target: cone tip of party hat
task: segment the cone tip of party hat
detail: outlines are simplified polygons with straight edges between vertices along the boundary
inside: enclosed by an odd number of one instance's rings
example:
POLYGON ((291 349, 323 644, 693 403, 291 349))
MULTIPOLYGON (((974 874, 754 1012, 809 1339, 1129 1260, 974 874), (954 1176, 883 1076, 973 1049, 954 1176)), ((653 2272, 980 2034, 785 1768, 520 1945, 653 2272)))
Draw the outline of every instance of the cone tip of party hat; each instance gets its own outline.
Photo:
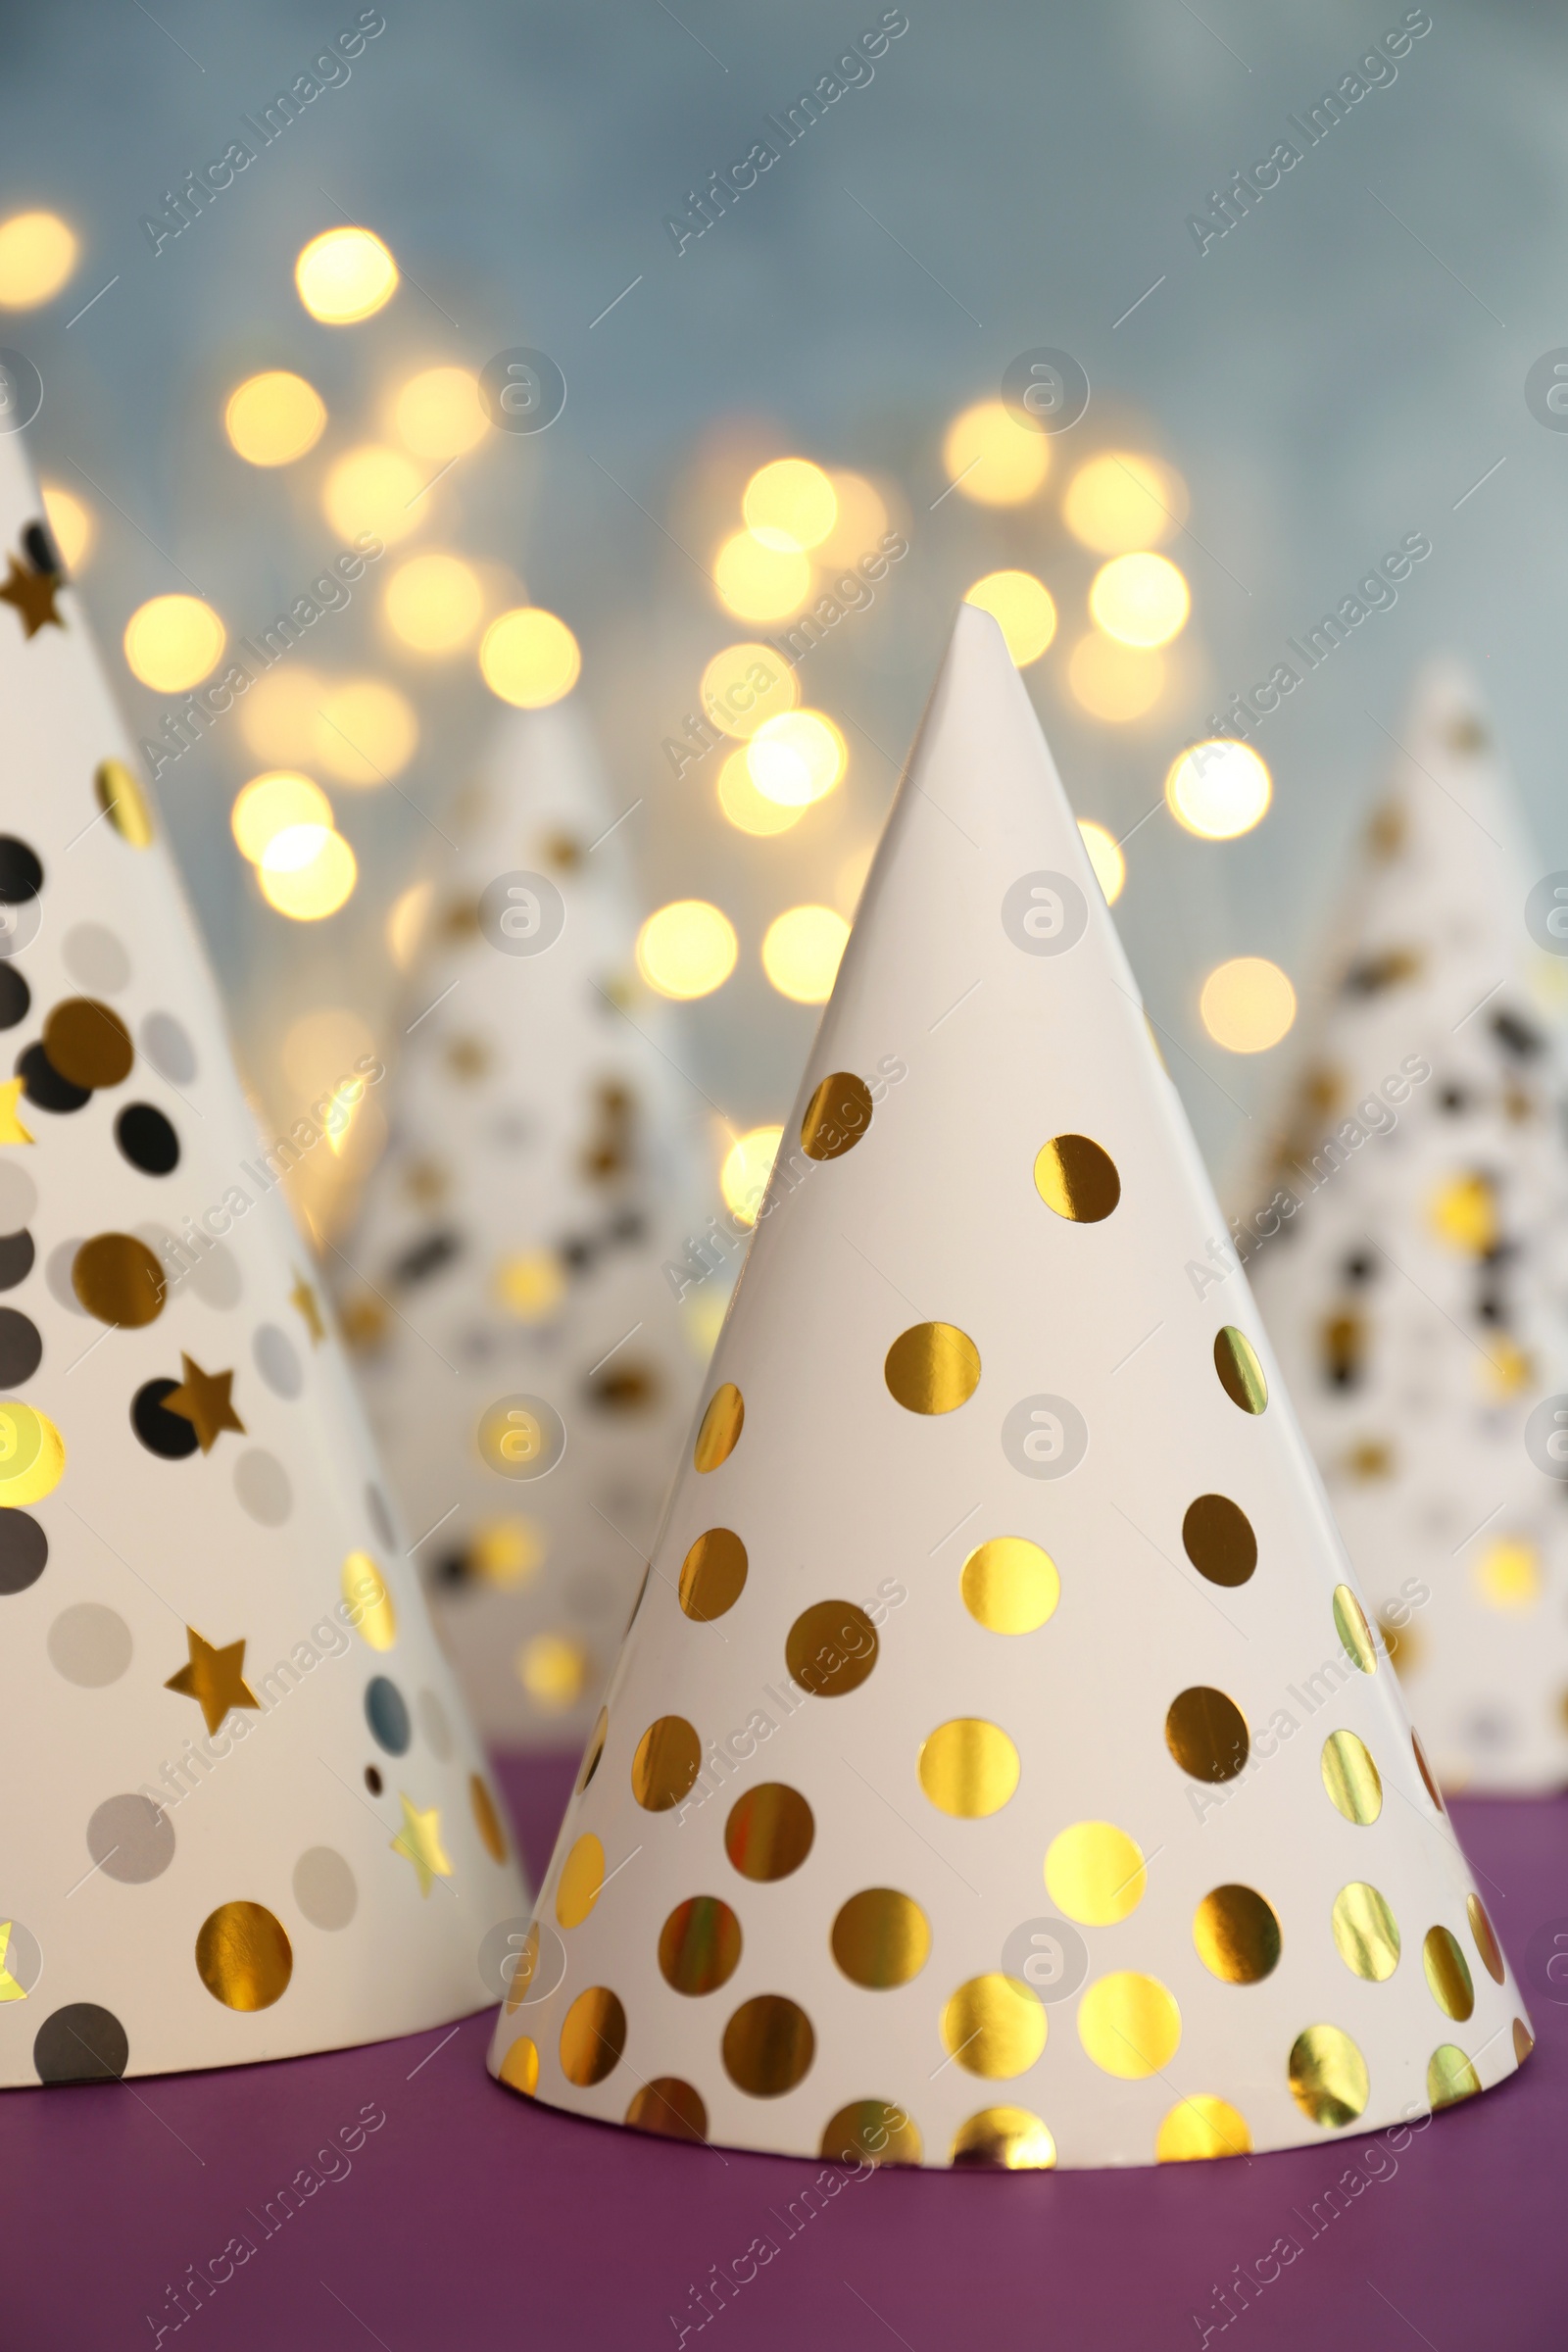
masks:
POLYGON ((576 2114, 660 2134, 824 2158, 1011 2170, 1219 2157, 1395 2124, 1511 2073, 1529 2031, 1361 1602, 1240 1273, 1212 1271, 1221 1220, 1023 687, 991 621, 962 612, 806 1069, 643 1589, 584 1758, 490 2057, 503 2083, 576 2114))

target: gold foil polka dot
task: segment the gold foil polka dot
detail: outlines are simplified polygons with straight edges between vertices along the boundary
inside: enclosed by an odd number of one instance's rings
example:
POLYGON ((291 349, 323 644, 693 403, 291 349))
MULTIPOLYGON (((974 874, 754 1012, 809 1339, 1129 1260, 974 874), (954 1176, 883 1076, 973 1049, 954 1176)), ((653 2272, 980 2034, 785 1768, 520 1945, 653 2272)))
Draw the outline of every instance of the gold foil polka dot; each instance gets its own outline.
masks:
POLYGON ((1215 1367, 1225 1393, 1239 1408, 1250 1414, 1260 1414, 1265 1410, 1268 1399, 1267 1386, 1261 1365, 1251 1343, 1241 1330, 1227 1325, 1216 1335, 1213 1351, 1215 1367))
POLYGON ((1021 2076, 1037 2062, 1047 2043, 1049 2015, 1033 1989, 1019 1978, 994 1971, 971 1979, 960 1984, 942 2009, 940 2034, 949 2056, 967 2072, 986 2079, 1003 2080, 1021 2076))
POLYGON ((1224 1495, 1212 1494, 1199 1496, 1187 1509, 1183 1523, 1183 1543, 1190 1561, 1207 1581, 1233 1589, 1247 1582, 1254 1572, 1258 1555, 1255 1534, 1249 1519, 1236 1503, 1224 1495))
POLYGON ((916 1765, 924 1793, 937 1808, 956 1818, 973 1819, 992 1815, 1009 1800, 1017 1787, 1020 1774, 1019 1754, 1011 1739, 998 1726, 982 1719, 958 1718, 937 1727, 921 1744, 916 1765))
POLYGON ((1289 2086, 1298 2107, 1309 2120, 1323 2128, 1340 2128, 1362 2115, 1369 2095, 1369 2079, 1364 2059, 1353 2040, 1339 2028, 1321 2023, 1303 2031, 1292 2046, 1288 2064, 1289 2086))
POLYGON ((1432 1773, 1417 1734, 1412 1730, 1412 1750, 1424 1787, 1435 1807, 1441 1812, 1445 1810, 1442 1795, 1435 1778, 1432 1773))
POLYGON ((814 1820, 808 1801, 787 1785, 769 1782, 748 1791, 738 1799, 727 1817, 724 1845, 731 1865, 745 1878, 760 1883, 772 1883, 791 1875, 807 1859, 814 1838, 814 1820))
POLYGON ((591 1912, 604 1883, 606 1858, 601 1840, 591 1833, 585 1833, 575 1840, 563 1867, 555 1897, 556 1918, 562 1927, 569 1930, 579 1926, 591 1912))
POLYGON ((536 1920, 531 1922, 512 1972, 505 2003, 505 2012, 509 2017, 525 2001, 537 1970, 541 1947, 540 1924, 536 1920))
POLYGON ((1503 1958, 1490 1918, 1478 1893, 1472 1891, 1467 1898, 1467 1911, 1471 1932, 1481 1959, 1489 1975, 1499 1984, 1503 1983, 1505 1971, 1503 1958))
POLYGON ((1021 2107, 997 2105, 978 2112, 959 2126, 952 2143, 951 2162, 955 2169, 978 2169, 1018 2171, 1054 2169, 1057 2157, 1054 2139, 1043 2119, 1021 2107))
POLYGON ((695 1728, 681 1716, 663 1716, 649 1726, 638 1742, 631 1770, 632 1788, 639 1804, 651 1811, 668 1810, 683 1800, 695 1783, 701 1767, 701 1742, 695 1728))
POLYGON ((74 998, 57 1003, 45 1019, 42 1036, 45 1054, 53 1069, 71 1084, 90 1090, 118 1086, 130 1073, 135 1054, 128 1032, 117 1014, 103 1003, 87 998, 74 998))
POLYGON ((638 2088, 625 2112, 624 2123, 637 2131, 689 2142, 705 2142, 709 2133, 706 2105, 696 2089, 678 2077, 658 2077, 638 2088))
POLYGON ((795 2002, 779 1994, 760 1994, 744 2003, 730 2018, 722 2036, 721 2053, 726 2072, 740 2089, 755 2097, 779 2096, 796 2086, 805 2077, 814 2058, 815 2038, 808 2017, 795 2002))
POLYGON ((524 2035, 518 2037, 509 2048, 502 2063, 500 2079, 503 2083, 522 2095, 532 2097, 536 2092, 539 2071, 539 2053, 532 2039, 524 2035))
POLYGON ((872 1989, 885 1989, 908 1983, 925 1964, 931 1945, 931 1931, 924 1912, 912 1898, 897 1889, 877 1887, 863 1889, 847 1900, 835 1916, 830 1938, 832 1953, 842 1973, 856 1984, 872 1989))
POLYGON ((972 1340, 957 1327, 942 1322, 927 1322, 910 1327, 898 1338, 888 1351, 884 1368, 886 1384, 895 1400, 907 1411, 930 1415, 946 1414, 963 1405, 973 1394, 981 1376, 980 1357, 972 1340))
POLYGON ((580 2087, 589 2087, 606 2079, 618 2063, 624 2050, 627 2028, 625 2013, 619 1998, 609 1988, 598 1984, 587 1989, 573 2001, 564 2021, 560 2040, 560 2063, 567 2081, 580 2087))
POLYGON ((95 773, 95 790, 100 809, 106 813, 112 826, 128 845, 142 851, 151 846, 155 837, 155 830, 148 806, 138 783, 126 766, 119 760, 109 760, 101 762, 95 773))
POLYGON ((1512 2025, 1512 2038, 1516 2065, 1522 2065, 1531 2054, 1535 2046, 1535 2037, 1521 2019, 1515 2018, 1512 2025))
POLYGON ((985 1628, 1007 1636, 1031 1633, 1048 1621, 1058 1604, 1060 1578, 1052 1557, 1037 1544, 1015 1536, 990 1539, 971 1551, 963 1565, 960 1581, 962 1598, 971 1615, 985 1628))
POLYGON ((345 1558, 341 1573, 341 1592, 362 1637, 372 1649, 382 1653, 394 1647, 397 1637, 396 1611, 384 1580, 374 1560, 365 1551, 351 1551, 345 1558))
POLYGON ((875 2099, 859 2099, 840 2108, 824 2128, 818 2151, 825 2160, 857 2165, 918 2165, 924 2153, 919 2131, 906 2112, 892 2102, 875 2099))
POLYGON ((59 1483, 66 1469, 66 1449, 60 1431, 47 1416, 18 1399, 0 1399, 0 1507, 24 1507, 44 1498, 59 1483))
POLYGON ((1429 1990, 1441 2011, 1453 2022, 1466 2022, 1474 2011, 1474 1987, 1468 1964, 1456 1937, 1446 1926, 1438 1925, 1429 1930, 1423 1943, 1423 1969, 1429 1990))
POLYGON ((1253 2148, 1249 2126, 1237 2110, 1224 2099, 1206 2094, 1197 2094, 1180 2100, 1163 2118, 1156 2135, 1156 2162, 1201 2161, 1250 2154, 1253 2148))
POLYGON ((792 1624, 786 1642, 786 1666, 791 1677, 811 1695, 832 1699, 854 1691, 867 1679, 876 1664, 879 1646, 876 1631, 867 1615, 855 1604, 841 1600, 824 1600, 805 1610, 792 1624))
POLYGON ((808 1156, 820 1162, 844 1155, 859 1142, 870 1124, 873 1108, 871 1094, 861 1079, 852 1073, 836 1072, 824 1078, 814 1090, 802 1123, 801 1142, 808 1156))
POLYGON ((673 1990, 689 1996, 702 1996, 723 1985, 734 1973, 742 1954, 742 1934, 738 1917, 721 1899, 710 1896, 694 1896, 677 1905, 666 1919, 660 1936, 658 1956, 661 1972, 673 1990))
POLYGON ((713 1528, 699 1537, 687 1552, 680 1574, 678 1591, 681 1608, 689 1618, 698 1623, 708 1623, 727 1612, 735 1603, 745 1587, 748 1571, 748 1553, 742 1540, 727 1528, 713 1528))
POLYGON ((1283 1944, 1279 1918, 1265 1898, 1245 1885, 1229 1884, 1210 1890, 1198 1907, 1193 1926, 1194 1940, 1202 1962, 1215 1977, 1232 1984, 1253 1984, 1267 1977, 1279 1961, 1283 1944))
POLYGON ((1375 1763, 1360 1738, 1346 1729, 1330 1734, 1323 1746, 1320 1766, 1323 1785, 1333 1803, 1347 1820, 1366 1827, 1378 1820, 1382 1807, 1382 1783, 1375 1763))
POLYGON ((1111 1823, 1086 1820, 1064 1829, 1053 1840, 1045 1857, 1044 1874, 1047 1889, 1059 1912, 1083 1925, 1107 1926, 1126 1918, 1138 1906, 1147 1888, 1147 1874, 1141 1847, 1129 1835, 1111 1823))
POLYGON ((1250 1751, 1250 1735, 1246 1720, 1233 1701, 1220 1690, 1198 1685, 1180 1692, 1168 1709, 1165 1725, 1166 1744, 1175 1761, 1194 1778, 1212 1783, 1223 1783, 1235 1778, 1246 1765, 1250 1751))
POLYGON ((1475 2066, 1458 2045, 1445 2043, 1433 2052, 1427 2069, 1426 2087, 1429 2104, 1434 2111, 1478 2094, 1482 2087, 1475 2066))
POLYGON ((744 1426, 745 1406, 741 1391, 732 1383, 725 1383, 714 1393, 705 1411, 694 1448, 694 1466, 699 1473, 710 1473, 727 1459, 740 1440, 744 1426))
POLYGON ((1345 1652, 1364 1674, 1374 1674, 1377 1666, 1377 1653, 1373 1635, 1359 1600, 1348 1585, 1342 1584, 1335 1589, 1333 1607, 1335 1626, 1345 1652))
POLYGON ((608 1707, 602 1707, 584 1751, 574 1788, 574 1794, 581 1794, 592 1782, 602 1757, 609 1728, 608 1707))
POLYGON ((469 1792, 472 1811, 481 1839, 493 1860, 504 1864, 508 1854, 508 1840, 499 1813, 487 1785, 478 1774, 469 1776, 469 1792))
POLYGON ((250 1901, 228 1901, 220 1906, 205 1919, 196 1937, 195 1960, 202 1981, 213 1997, 232 2009, 248 2012, 268 2008, 279 1999, 289 1984, 294 1962, 289 1939, 281 1924, 268 1908, 250 1901))
POLYGON ((1080 1999, 1077 2015, 1078 2035, 1089 2058, 1102 2070, 1123 2080, 1141 2080, 1168 2065, 1182 2036, 1180 2012, 1174 1996, 1159 1981, 1138 1972, 1126 1971, 1107 1975, 1089 1986, 1080 1999))
POLYGON ((1357 1976, 1370 1982, 1384 1982, 1393 1975, 1400 1957, 1401 1939, 1396 1918, 1387 1900, 1378 1889, 1365 1882, 1351 1882, 1340 1889, 1332 1910, 1332 1925, 1336 1945, 1345 1964, 1357 1976))
POLYGON ((1052 1139, 1041 1149, 1034 1162, 1034 1183, 1042 1200, 1060 1217, 1076 1222, 1099 1222, 1111 1215, 1120 1200, 1121 1185, 1115 1163, 1100 1145, 1080 1134, 1062 1134, 1052 1139))
POLYGON ((156 1321, 166 1300, 165 1276, 150 1249, 135 1236, 106 1232, 86 1242, 76 1250, 72 1267, 72 1285, 81 1305, 98 1320, 122 1328, 138 1328, 156 1321))

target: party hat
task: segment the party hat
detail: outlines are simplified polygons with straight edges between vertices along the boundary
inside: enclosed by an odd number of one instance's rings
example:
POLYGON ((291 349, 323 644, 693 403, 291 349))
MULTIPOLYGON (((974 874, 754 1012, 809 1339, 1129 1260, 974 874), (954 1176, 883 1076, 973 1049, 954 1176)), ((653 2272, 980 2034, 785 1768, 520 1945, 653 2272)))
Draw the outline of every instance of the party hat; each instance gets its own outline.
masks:
MULTIPOLYGON (((1568 1776, 1568 1391, 1561 1251, 1568 1211, 1560 1006, 1568 943, 1549 928, 1560 905, 1526 849, 1522 815, 1472 682, 1450 665, 1432 670, 1417 691, 1388 799, 1375 817, 1321 1002, 1307 1017, 1296 1096, 1268 1160, 1252 1177, 1239 1227, 1257 1299, 1441 1784, 1480 1791, 1552 1789, 1568 1776)), ((1211 1302, 1229 1296, 1217 1260, 1200 1279, 1211 1302)))
POLYGON ((1217 1314, 1185 1273, 1217 1218, 1209 1188, 1021 681, 989 615, 964 608, 823 1019, 641 1600, 590 1743, 491 2054, 503 2082, 584 2115, 762 2150, 961 2166, 1112 2165, 1267 2149, 1395 2121, 1498 2082, 1530 2044, 1519 2001, 1377 1644, 1242 1281, 1217 1314))
POLYGON ((427 1569, 444 1635, 485 1734, 513 1742, 580 1743, 627 1618, 715 1327, 697 1319, 725 1294, 724 1250, 703 1248, 692 1124, 705 1110, 662 1007, 627 976, 635 919, 618 808, 610 803, 579 710, 567 703, 507 717, 494 741, 467 838, 434 889, 424 951, 409 998, 391 1146, 374 1175, 345 1271, 345 1319, 358 1347, 371 1421, 427 1569))
POLYGON ((0 2082, 52 2082, 221 2066, 373 2040, 436 2025, 485 2003, 480 1947, 521 1899, 504 1830, 453 1679, 436 1645, 303 1244, 274 1189, 311 1122, 265 1148, 241 1095, 212 980, 150 805, 134 776, 78 602, 65 583, 18 436, 0 436, 0 1020, 11 1033, 13 1074, 0 1088, 0 1702, 16 1758, 0 1849, 0 2082))

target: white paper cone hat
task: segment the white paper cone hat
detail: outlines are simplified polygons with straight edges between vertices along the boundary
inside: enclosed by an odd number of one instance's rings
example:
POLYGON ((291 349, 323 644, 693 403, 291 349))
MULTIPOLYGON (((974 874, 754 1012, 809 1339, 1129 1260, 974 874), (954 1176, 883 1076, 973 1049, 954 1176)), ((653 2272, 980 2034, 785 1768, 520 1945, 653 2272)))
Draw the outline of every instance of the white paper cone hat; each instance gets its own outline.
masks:
POLYGON ((584 2115, 758 2149, 963 2165, 1121 2165, 1318 2141, 1498 2082, 1530 2044, 1522 2009, 1381 1655, 1243 1284, 1220 1316, 1197 1299, 1185 1270, 1218 1213, 1024 688, 990 616, 964 608, 825 1014, 647 1583, 568 1812, 491 2058, 504 2082, 584 2115))
MULTIPOLYGON (((1270 1163, 1256 1170, 1240 1204, 1250 1276, 1341 1525, 1442 1784, 1478 1790, 1540 1791, 1568 1783, 1568 1469, 1562 1247, 1568 1212, 1560 1013, 1565 965, 1536 943, 1528 923, 1541 869, 1526 855, 1522 818, 1473 685, 1450 666, 1428 674, 1410 710, 1391 796, 1374 820, 1320 1004, 1305 1017, 1299 1082, 1270 1163)), ((1230 1293, 1212 1264, 1206 1296, 1217 1304, 1230 1293)))
POLYGON ((345 1365, 240 1090, 212 979, 147 798, 134 778, 79 603, 59 578, 18 435, 0 437, 0 1018, 8 1032, 0 1119, 0 1703, 14 1754, 0 1842, 0 2082, 32 2083, 223 2066, 402 2035, 484 2005, 480 1945, 521 1898, 495 1801, 386 1502, 345 1365))
POLYGON ((371 1420, 431 1582, 432 1602, 483 1731, 494 1740, 574 1746, 585 1735, 631 1606, 698 1388, 706 1347, 691 1310, 723 1292, 719 1271, 696 1287, 683 1245, 702 1206, 690 1130, 703 1099, 680 1073, 681 1049, 662 1007, 631 977, 635 914, 617 823, 578 710, 569 703, 507 719, 494 741, 470 836, 434 886, 426 949, 409 994, 391 1145, 370 1185, 343 1292, 371 1420))

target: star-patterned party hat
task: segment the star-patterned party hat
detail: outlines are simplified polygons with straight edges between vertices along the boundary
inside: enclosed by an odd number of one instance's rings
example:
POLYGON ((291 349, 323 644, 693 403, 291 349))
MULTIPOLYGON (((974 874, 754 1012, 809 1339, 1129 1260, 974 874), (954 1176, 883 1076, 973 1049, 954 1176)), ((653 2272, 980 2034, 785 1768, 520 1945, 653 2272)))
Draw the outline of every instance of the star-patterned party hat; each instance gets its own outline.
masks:
MULTIPOLYGON (((1568 1089, 1559 1010, 1563 974, 1546 922, 1557 906, 1526 850, 1523 817, 1472 683, 1448 665, 1427 675, 1414 700, 1390 796, 1374 817, 1320 1004, 1303 1023, 1304 1044, 1289 1114, 1250 1188, 1240 1227, 1257 1298, 1440 1783, 1480 1791, 1542 1791, 1568 1784, 1568 1515, 1562 1236, 1568 1224, 1563 1117, 1568 1089)), ((1215 1301, 1227 1293, 1213 1264, 1205 1286, 1215 1301)))
POLYGON ((1274 2148, 1393 2122, 1501 2081, 1531 2045, 1521 2005, 1376 1642, 1243 1282, 1216 1313, 1186 1276, 1218 1212, 1030 704, 993 618, 966 607, 869 877, 627 1640, 591 1740, 491 2053, 504 2083, 577 2113, 668 2134, 804 2155, 1004 2168, 1121 2165, 1274 2148))
POLYGON ((373 1176, 344 1270, 343 1303, 373 1426, 429 1576, 432 1602, 484 1734, 514 1744, 579 1744, 624 1627, 711 1341, 697 1317, 724 1293, 724 1250, 704 1248, 692 1122, 704 1100, 680 1073, 681 1048, 662 1007, 628 977, 635 918, 617 808, 609 800, 582 715, 570 702, 503 721, 473 799, 467 836, 433 890, 424 949, 410 990, 390 1146, 373 1176))
POLYGON ((522 1900, 498 1808, 384 1492, 343 1357, 317 1298, 305 1250, 275 1188, 302 1136, 264 1149, 239 1087, 215 989, 148 799, 135 778, 79 605, 63 580, 18 435, 0 436, 0 541, 11 561, 0 626, 0 1022, 11 1034, 0 1127, 0 1707, 16 1756, 0 1841, 0 2083, 35 2084, 224 2066, 407 2034, 485 2005, 481 1948, 522 1900))

